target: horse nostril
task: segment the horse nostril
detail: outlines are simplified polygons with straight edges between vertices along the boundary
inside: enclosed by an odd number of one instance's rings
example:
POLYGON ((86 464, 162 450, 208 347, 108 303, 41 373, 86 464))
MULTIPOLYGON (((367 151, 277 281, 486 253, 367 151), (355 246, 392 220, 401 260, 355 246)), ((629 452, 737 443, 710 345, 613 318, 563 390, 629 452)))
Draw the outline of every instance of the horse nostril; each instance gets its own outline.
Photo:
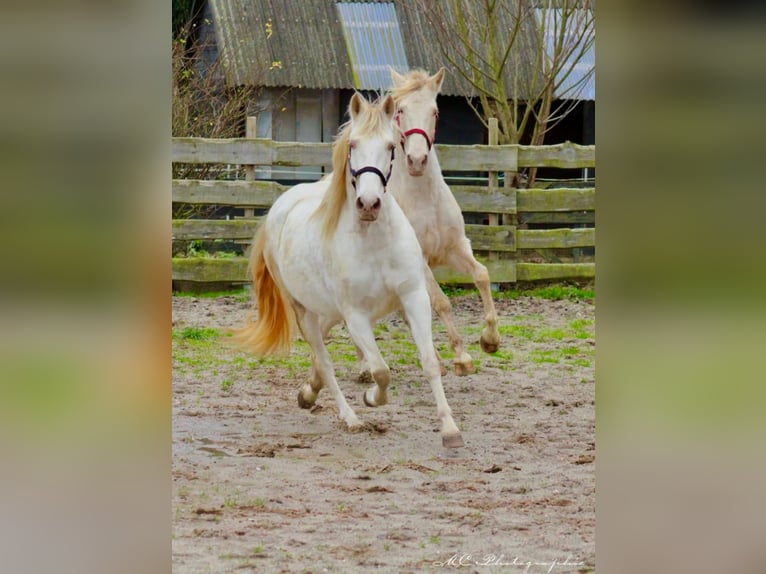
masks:
POLYGON ((380 209, 381 205, 381 201, 380 198, 376 198, 376 199, 372 207, 373 210, 377 210, 380 209))
POLYGON ((407 162, 408 166, 412 166, 413 164, 413 160, 412 158, 408 153, 407 158, 407 162))
POLYGON ((361 199, 362 198, 357 198, 356 203, 356 205, 357 209, 361 209, 360 210, 364 208, 364 205, 361 199))

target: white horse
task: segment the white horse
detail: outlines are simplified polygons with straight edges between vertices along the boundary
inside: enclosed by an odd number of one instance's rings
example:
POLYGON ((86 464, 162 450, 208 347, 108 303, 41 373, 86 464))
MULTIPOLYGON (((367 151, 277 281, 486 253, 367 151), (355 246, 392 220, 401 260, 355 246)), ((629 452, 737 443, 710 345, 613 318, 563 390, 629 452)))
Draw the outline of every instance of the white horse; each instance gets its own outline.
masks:
POLYGON ((386 405, 390 372, 376 344, 373 329, 374 321, 399 309, 407 319, 420 354, 421 363, 436 400, 444 447, 463 447, 463 439, 453 419, 443 389, 439 362, 433 346, 430 308, 423 258, 414 230, 394 198, 386 190, 393 167, 394 148, 398 141, 393 122, 395 104, 389 95, 379 104, 370 104, 357 92, 349 104, 350 121, 343 127, 333 147, 333 174, 319 182, 294 186, 276 200, 254 238, 249 258, 259 315, 236 334, 239 342, 260 356, 290 349, 295 323, 312 349, 312 380, 301 387, 298 394, 299 407, 308 408, 314 404, 321 389, 327 386, 335 399, 340 417, 352 431, 362 425, 340 390, 323 336, 326 326, 345 322, 351 337, 368 364, 375 384, 362 397, 368 406, 386 405))
MULTIPOLYGON (((436 100, 444 79, 445 69, 441 68, 433 77, 417 69, 403 76, 391 69, 393 84, 391 92, 397 107, 396 120, 401 132, 400 148, 403 153, 396 154, 390 185, 391 191, 414 228, 424 256, 430 268, 446 265, 471 276, 479 290, 483 302, 485 327, 481 333, 480 344, 484 352, 493 353, 499 349, 500 339, 497 326, 497 317, 490 289, 490 279, 486 267, 475 259, 470 242, 465 233, 465 226, 461 210, 443 177, 434 145, 438 115, 436 100)), ((457 375, 465 375, 474 371, 472 358, 464 349, 463 342, 454 325, 449 298, 442 292, 431 271, 426 269, 427 288, 433 307, 446 327, 450 343, 455 353, 454 365, 457 375)))

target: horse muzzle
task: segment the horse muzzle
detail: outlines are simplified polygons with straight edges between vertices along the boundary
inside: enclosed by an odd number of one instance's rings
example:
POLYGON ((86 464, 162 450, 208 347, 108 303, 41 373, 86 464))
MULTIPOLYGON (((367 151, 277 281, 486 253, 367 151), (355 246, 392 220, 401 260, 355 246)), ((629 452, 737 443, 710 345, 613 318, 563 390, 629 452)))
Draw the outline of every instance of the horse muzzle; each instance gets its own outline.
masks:
POLYGON ((421 176, 425 173, 425 169, 428 161, 428 154, 416 155, 407 154, 407 168, 409 175, 417 177, 421 176))
POLYGON ((358 197, 356 201, 356 206, 360 221, 375 221, 379 214, 381 207, 381 201, 379 197, 375 197, 371 199, 363 199, 362 197, 358 197))

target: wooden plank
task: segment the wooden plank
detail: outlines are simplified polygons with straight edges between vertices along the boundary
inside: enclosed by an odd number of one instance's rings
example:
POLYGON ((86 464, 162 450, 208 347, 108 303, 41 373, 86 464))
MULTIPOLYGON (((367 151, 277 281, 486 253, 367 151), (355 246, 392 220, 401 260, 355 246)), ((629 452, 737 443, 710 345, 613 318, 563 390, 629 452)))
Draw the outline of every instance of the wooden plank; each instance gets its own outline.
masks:
MULTIPOLYGON (((212 204, 244 206, 269 207, 288 187, 275 182, 257 180, 253 181, 197 180, 172 180, 172 201, 195 204, 212 204)), ((487 186, 453 186, 451 190, 463 212, 494 213, 516 213, 515 193, 503 189, 491 194, 487 194, 487 186)))
POLYGON ((518 146, 512 145, 493 146, 483 145, 453 145, 435 144, 441 169, 449 171, 516 171, 518 167, 518 146))
POLYGON ((196 204, 212 204, 263 207, 270 207, 273 203, 288 187, 275 182, 254 180, 255 181, 216 181, 194 180, 172 180, 172 202, 196 204))
POLYGON ((564 248, 595 246, 595 228, 583 228, 581 229, 560 229, 538 230, 528 230, 521 229, 516 231, 517 247, 519 249, 564 248))
POLYGON ((251 240, 262 218, 250 218, 246 219, 224 220, 173 220, 172 225, 172 240, 216 239, 235 240, 251 240))
POLYGON ((562 263, 558 264, 542 263, 528 263, 520 262, 516 264, 517 274, 517 281, 524 281, 546 280, 576 278, 591 278, 595 277, 595 263, 562 263))
MULTIPOLYGON (((492 283, 512 283, 516 281, 517 274, 515 261, 508 259, 491 260, 482 260, 482 262, 487 268, 492 283)), ((446 267, 434 268, 434 275, 439 283, 446 283, 473 284, 473 278, 469 275, 465 275, 446 267)))
MULTIPOLYGON (((218 220, 195 219, 187 220, 173 220, 172 224, 173 232, 172 236, 174 240, 214 239, 237 240, 243 240, 247 242, 252 238, 258 225, 262 218, 252 219, 218 220)), ((472 244, 473 250, 511 252, 516 250, 516 228, 512 226, 493 226, 466 224, 466 233, 472 244)))
POLYGON ((244 257, 222 259, 210 258, 172 258, 172 280, 178 280, 204 282, 245 282, 249 281, 247 274, 248 259, 244 257))
MULTIPOLYGON (((177 138, 172 138, 172 161, 178 163, 209 163, 300 166, 305 165, 331 165, 332 143, 275 142, 269 139, 232 138, 226 139, 196 138, 177 138)), ((489 145, 455 145, 435 144, 442 169, 450 171, 518 171, 518 167, 549 167, 572 168, 595 167, 595 147, 568 143, 548 146, 489 145)))
POLYGON ((569 226, 579 224, 595 224, 595 211, 579 211, 577 212, 532 212, 519 214, 519 224, 559 224, 565 226, 569 226))
POLYGON ((273 165, 288 166, 322 166, 332 169, 332 143, 326 143, 279 142, 274 142, 275 150, 275 156, 273 165))
POLYGON ((460 207, 463 212, 491 213, 499 213, 516 214, 517 208, 515 194, 503 189, 499 189, 493 193, 488 193, 487 187, 481 186, 452 186, 451 190, 460 207))
POLYGON ((519 146, 518 157, 518 165, 522 167, 542 167, 575 168, 595 167, 595 146, 574 144, 569 141, 561 144, 540 146, 519 146))
MULTIPOLYGON (((247 275, 247 258, 241 257, 224 259, 208 258, 172 258, 172 279, 177 280, 203 282, 246 282, 250 280, 247 275)), ((511 260, 498 260, 496 261, 483 261, 488 269, 492 283, 513 283, 516 279, 516 262, 511 260)), ((443 283, 461 283, 470 284, 474 281, 470 276, 459 274, 449 269, 441 267, 434 271, 437 280, 443 283)))
POLYGON ((471 242, 472 249, 482 251, 512 252, 516 251, 516 226, 488 225, 466 224, 466 234, 471 242))
POLYGON ((595 188, 572 189, 562 188, 560 189, 530 189, 517 191, 517 208, 519 212, 541 211, 550 212, 595 210, 595 188))
MULTIPOLYGON (((495 261, 484 261, 493 283, 511 283, 517 281, 528 281, 575 278, 595 278, 595 263, 561 264, 517 263, 512 260, 497 260, 495 261)), ((202 258, 172 258, 172 279, 201 282, 248 282, 247 271, 247 258, 240 257, 228 259, 202 258)), ((470 284, 474 281, 470 276, 459 274, 450 269, 442 267, 435 270, 434 274, 440 283, 459 283, 470 284)))
POLYGON ((221 139, 199 138, 172 138, 172 161, 178 163, 211 163, 271 165, 275 158, 273 142, 269 139, 251 139, 239 138, 221 139))

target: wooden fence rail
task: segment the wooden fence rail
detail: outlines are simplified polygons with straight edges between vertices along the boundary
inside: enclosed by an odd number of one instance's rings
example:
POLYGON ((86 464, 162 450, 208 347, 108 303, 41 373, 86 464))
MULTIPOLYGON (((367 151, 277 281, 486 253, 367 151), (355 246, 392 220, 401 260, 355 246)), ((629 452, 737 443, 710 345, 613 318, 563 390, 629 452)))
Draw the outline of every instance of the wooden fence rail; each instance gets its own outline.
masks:
MULTIPOLYGON (((478 257, 487 265, 493 283, 507 283, 548 279, 589 278, 595 276, 595 264, 591 255, 580 261, 557 262, 556 251, 578 251, 595 246, 595 188, 568 187, 545 189, 517 189, 501 187, 490 177, 490 186, 474 185, 451 185, 453 194, 465 214, 481 214, 468 219, 484 218, 486 224, 466 223, 466 232, 478 257), (553 253, 553 262, 525 261, 530 253, 553 253), (529 229, 539 224, 546 228, 529 229)), ((221 241, 245 243, 250 241, 260 220, 259 216, 249 217, 256 210, 266 210, 289 187, 274 181, 256 180, 251 172, 247 180, 174 180, 172 184, 172 201, 178 204, 243 207, 248 218, 228 219, 195 219, 173 220, 173 241, 221 241)), ((233 164, 245 166, 252 172, 252 166, 312 166, 331 167, 331 143, 278 142, 266 139, 234 139, 172 138, 172 162, 186 164, 233 164)), ((485 145, 436 145, 442 170, 453 172, 514 172, 526 167, 570 168, 595 168, 595 147, 566 143, 549 146, 485 145)), ((247 260, 243 257, 174 257, 172 265, 173 281, 238 283, 247 281, 247 260)), ((442 268, 434 272, 440 282, 471 283, 470 278, 442 268)))

